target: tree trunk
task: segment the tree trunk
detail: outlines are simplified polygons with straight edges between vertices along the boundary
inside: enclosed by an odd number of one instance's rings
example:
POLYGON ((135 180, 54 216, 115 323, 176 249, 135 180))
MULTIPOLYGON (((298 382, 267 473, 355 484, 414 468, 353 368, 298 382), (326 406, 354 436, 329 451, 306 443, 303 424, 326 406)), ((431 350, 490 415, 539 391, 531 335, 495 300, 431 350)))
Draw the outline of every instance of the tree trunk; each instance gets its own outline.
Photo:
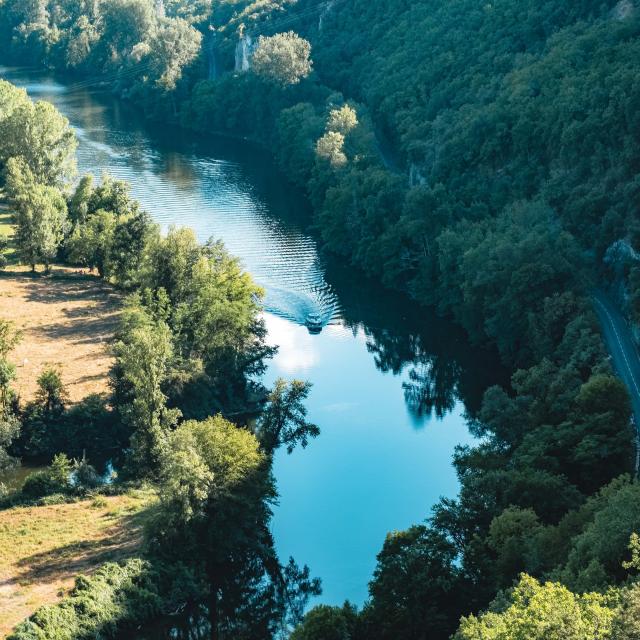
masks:
POLYGON ((211 640, 219 640, 219 633, 218 628, 219 624, 218 599, 218 590, 216 581, 210 572, 209 576, 210 590, 208 609, 209 621, 211 629, 210 636, 211 640))

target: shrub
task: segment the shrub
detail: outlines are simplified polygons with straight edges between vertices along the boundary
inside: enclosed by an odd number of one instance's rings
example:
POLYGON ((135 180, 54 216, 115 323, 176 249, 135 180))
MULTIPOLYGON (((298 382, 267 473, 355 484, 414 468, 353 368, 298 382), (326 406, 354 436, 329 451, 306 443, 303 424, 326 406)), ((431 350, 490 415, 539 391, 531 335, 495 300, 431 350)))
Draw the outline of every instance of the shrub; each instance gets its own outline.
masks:
POLYGON ((26 479, 22 489, 22 493, 25 497, 32 498, 40 498, 56 494, 63 494, 68 493, 72 489, 71 478, 72 464, 65 454, 58 454, 54 458, 50 467, 45 470, 33 472, 26 479))
POLYGON ((17 626, 7 640, 34 640, 47 638, 63 640, 101 638, 113 638, 119 630, 128 625, 139 624, 156 616, 160 612, 161 600, 157 590, 157 577, 150 564, 140 559, 131 559, 124 563, 106 563, 91 577, 79 576, 69 596, 58 604, 41 607, 29 618, 17 626))

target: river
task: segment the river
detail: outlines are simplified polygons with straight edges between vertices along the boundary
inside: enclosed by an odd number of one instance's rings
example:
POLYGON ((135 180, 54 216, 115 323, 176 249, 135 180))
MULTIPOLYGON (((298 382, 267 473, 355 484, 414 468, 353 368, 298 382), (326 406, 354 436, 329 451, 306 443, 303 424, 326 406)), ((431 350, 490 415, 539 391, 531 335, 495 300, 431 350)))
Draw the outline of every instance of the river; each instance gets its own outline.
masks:
POLYGON ((266 291, 265 314, 270 342, 280 347, 267 372, 267 384, 279 377, 309 379, 314 385, 308 403, 309 417, 321 427, 322 435, 303 450, 279 453, 274 464, 280 495, 272 526, 281 559, 293 556, 323 580, 322 603, 341 604, 346 598, 359 605, 364 602, 376 557, 388 531, 403 529, 426 518, 432 505, 442 496, 455 497, 458 485, 450 460, 456 445, 472 442, 464 414, 476 411, 483 391, 497 377, 494 357, 471 348, 461 330, 399 295, 384 290, 334 258, 322 255, 310 227, 307 201, 286 182, 267 152, 249 143, 191 135, 177 129, 146 123, 132 107, 103 93, 67 86, 44 74, 3 68, 0 76, 26 88, 33 98, 48 100, 67 116, 79 137, 78 170, 128 180, 134 196, 164 229, 171 225, 191 226, 201 240, 220 237, 266 291), (313 336, 303 324, 309 312, 319 315, 325 325, 321 333, 313 336))

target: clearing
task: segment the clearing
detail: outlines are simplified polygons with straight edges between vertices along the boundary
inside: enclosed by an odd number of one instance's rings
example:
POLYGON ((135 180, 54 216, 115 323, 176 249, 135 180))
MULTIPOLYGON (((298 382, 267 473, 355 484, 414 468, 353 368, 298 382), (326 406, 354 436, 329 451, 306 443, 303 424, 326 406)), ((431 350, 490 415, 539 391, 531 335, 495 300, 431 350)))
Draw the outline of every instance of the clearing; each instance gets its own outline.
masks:
POLYGON ((14 387, 23 402, 33 399, 37 386, 37 378, 46 366, 54 366, 59 369, 71 402, 76 402, 93 393, 102 393, 107 390, 109 370, 113 362, 109 347, 118 322, 121 298, 112 288, 96 277, 82 274, 74 269, 54 266, 50 275, 46 276, 41 273, 31 274, 27 269, 15 267, 0 273, 0 318, 12 321, 23 333, 22 341, 9 357, 16 365, 18 378, 14 387))
POLYGON ((68 504, 33 507, 18 507, 0 512, 0 618, 0 637, 5 637, 14 626, 30 615, 40 606, 57 602, 73 584, 76 575, 90 573, 106 562, 121 560, 139 552, 142 539, 142 528, 156 495, 149 490, 132 490, 128 494, 110 497, 99 497, 68 504))

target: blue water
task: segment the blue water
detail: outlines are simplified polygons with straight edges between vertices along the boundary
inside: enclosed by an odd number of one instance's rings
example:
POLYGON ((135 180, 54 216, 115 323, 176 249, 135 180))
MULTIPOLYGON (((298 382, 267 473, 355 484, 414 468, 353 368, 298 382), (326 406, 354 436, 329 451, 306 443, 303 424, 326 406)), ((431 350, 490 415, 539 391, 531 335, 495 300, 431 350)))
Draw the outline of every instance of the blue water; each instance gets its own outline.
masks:
POLYGON ((471 442, 463 414, 476 409, 483 389, 498 375, 491 356, 471 350, 460 330, 397 295, 391 294, 331 257, 320 255, 315 237, 308 231, 309 213, 304 197, 292 190, 264 151, 245 143, 189 135, 174 129, 145 124, 130 107, 109 97, 72 88, 43 75, 3 69, 2 76, 26 88, 34 98, 52 101, 69 119, 79 137, 79 170, 99 175, 105 171, 132 184, 133 194, 163 227, 173 224, 193 227, 201 240, 220 237, 266 290, 265 313, 270 342, 281 347, 266 375, 268 383, 279 377, 308 379, 314 384, 308 404, 310 418, 320 426, 323 434, 305 450, 278 454, 274 465, 281 498, 272 523, 278 550, 284 561, 291 555, 323 580, 324 592, 319 601, 338 605, 346 599, 363 604, 377 555, 388 532, 422 521, 440 496, 455 497, 458 485, 450 460, 456 445, 471 442), (318 313, 327 325, 319 335, 310 335, 303 322, 309 312, 318 313))

